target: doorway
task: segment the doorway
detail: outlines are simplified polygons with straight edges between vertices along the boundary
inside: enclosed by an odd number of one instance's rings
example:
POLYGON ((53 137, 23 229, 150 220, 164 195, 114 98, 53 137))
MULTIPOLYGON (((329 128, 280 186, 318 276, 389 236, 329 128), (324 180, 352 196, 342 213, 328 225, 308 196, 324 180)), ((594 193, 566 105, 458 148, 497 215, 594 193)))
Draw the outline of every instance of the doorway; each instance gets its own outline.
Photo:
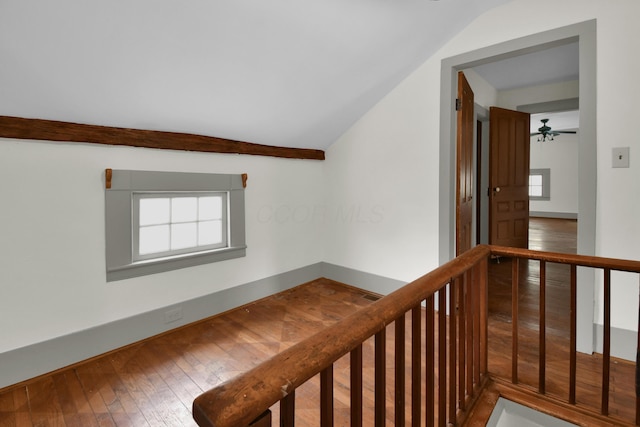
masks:
MULTIPOLYGON (((516 110, 531 113, 531 132, 535 132, 540 125, 541 118, 551 122, 554 131, 559 131, 553 140, 542 141, 538 135, 527 137, 530 142, 530 173, 528 178, 525 174, 525 180, 529 181, 529 177, 533 177, 534 192, 529 194, 529 217, 571 219, 577 223, 578 197, 578 151, 579 141, 576 135, 579 129, 578 116, 578 98, 568 100, 556 101, 544 103, 544 108, 539 105, 518 105, 516 110)), ((489 206, 492 186, 489 177, 489 134, 484 130, 490 128, 489 112, 476 104, 475 109, 477 114, 475 156, 474 197, 476 202, 474 227, 476 244, 486 244, 490 243, 507 246, 517 246, 489 239, 489 206)), ((536 245, 528 247, 534 250, 536 245)))
MULTIPOLYGON (((457 71, 534 51, 542 51, 558 45, 578 42, 580 55, 579 78, 579 87, 581 136, 578 156, 580 184, 578 214, 578 254, 595 255, 596 161, 596 29, 595 20, 593 20, 524 37, 442 60, 441 95, 440 151, 439 242, 440 263, 443 263, 454 257, 455 243, 455 145, 456 128, 454 99, 457 89, 457 71)), ((579 272, 581 287, 578 297, 578 351, 591 352, 593 348, 594 289, 595 278, 592 272, 579 272)))

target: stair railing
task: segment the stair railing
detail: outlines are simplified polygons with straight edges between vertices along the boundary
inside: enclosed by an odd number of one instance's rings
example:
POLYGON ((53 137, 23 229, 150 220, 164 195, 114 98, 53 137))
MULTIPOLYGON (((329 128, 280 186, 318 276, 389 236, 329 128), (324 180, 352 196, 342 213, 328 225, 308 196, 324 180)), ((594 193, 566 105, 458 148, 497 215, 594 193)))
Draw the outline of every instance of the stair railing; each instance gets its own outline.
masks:
POLYGON ((384 426, 386 422, 387 326, 394 323, 394 422, 399 426, 409 422, 414 426, 426 425, 433 426, 460 425, 473 401, 478 397, 487 374, 487 267, 490 251, 487 246, 479 246, 305 340, 285 350, 256 367, 197 397, 193 405, 193 417, 201 427, 271 426, 270 407, 280 401, 280 425, 284 427, 295 425, 295 390, 315 375, 320 374, 320 426, 333 426, 333 363, 344 355, 350 354, 351 426, 384 426), (363 420, 362 407, 362 344, 373 336, 375 341, 375 420, 363 420), (410 353, 411 384, 406 384, 405 352, 410 353), (405 349, 405 326, 410 323, 410 349, 405 349), (423 360, 427 369, 420 370, 423 360))
MULTIPOLYGON (((577 267, 602 269, 604 277, 604 312, 601 408, 587 408, 586 412, 608 417, 610 396, 611 290, 611 271, 640 272, 640 262, 606 258, 480 245, 396 291, 227 382, 200 395, 193 403, 193 416, 199 425, 212 427, 271 426, 271 406, 280 401, 280 426, 293 426, 295 421, 295 390, 315 375, 320 374, 320 426, 333 427, 333 364, 344 355, 350 354, 350 426, 384 426, 388 415, 386 411, 387 325, 394 325, 394 400, 393 419, 397 427, 409 422, 413 426, 443 426, 463 424, 484 388, 490 381, 488 367, 488 264, 491 257, 512 258, 512 328, 511 383, 518 385, 519 342, 518 333, 520 270, 523 259, 540 261, 540 298, 539 377, 537 393, 549 397, 546 388, 546 342, 545 273, 548 262, 570 265, 570 324, 568 404, 576 406, 577 267), (362 404, 363 363, 361 346, 372 336, 375 342, 374 378, 375 412, 373 419, 363 419, 362 404), (410 385, 406 384, 406 373, 411 370, 410 385), (410 349, 405 348, 406 336, 410 338, 410 349), (409 353, 410 366, 405 365, 405 355, 409 353)), ((636 397, 636 425, 640 425, 640 398, 636 397)), ((636 366, 636 383, 640 376, 636 366)))
MULTIPOLYGON (((540 297, 539 318, 539 330, 538 393, 545 396, 547 379, 545 367, 547 354, 546 349, 546 268, 549 263, 569 265, 570 271, 570 297, 569 366, 569 379, 567 400, 570 405, 576 405, 577 361, 577 291, 578 287, 577 268, 584 267, 601 270, 603 274, 603 338, 601 380, 601 398, 600 407, 592 409, 604 416, 609 416, 610 390, 611 343, 611 271, 640 273, 640 262, 636 261, 561 253, 534 251, 525 249, 491 246, 491 256, 510 258, 512 262, 512 309, 512 330, 511 335, 512 343, 511 360, 512 364, 510 380, 514 385, 519 383, 518 363, 519 359, 518 321, 519 305, 520 271, 522 263, 531 260, 538 260, 540 269, 539 280, 540 297)), ((635 425, 640 425, 640 372, 636 361, 636 380, 635 425)), ((637 341, 637 354, 640 355, 640 325, 639 323, 637 341)))

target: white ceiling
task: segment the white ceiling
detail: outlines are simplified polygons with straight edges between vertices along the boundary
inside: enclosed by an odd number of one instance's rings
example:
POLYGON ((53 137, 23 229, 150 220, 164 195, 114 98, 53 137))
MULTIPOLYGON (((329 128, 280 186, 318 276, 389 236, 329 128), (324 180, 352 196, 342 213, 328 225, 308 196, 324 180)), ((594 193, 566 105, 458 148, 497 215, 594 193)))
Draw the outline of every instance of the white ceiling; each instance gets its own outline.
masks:
POLYGON ((485 80, 498 90, 508 90, 531 86, 577 80, 579 75, 579 44, 575 42, 519 56, 474 67, 474 71, 480 75, 485 80))
POLYGON ((541 113, 531 114, 530 119, 530 123, 531 133, 538 132, 538 129, 543 126, 541 119, 549 119, 546 125, 556 131, 567 130, 577 130, 579 127, 579 110, 573 110, 571 111, 564 111, 548 113, 541 113))
POLYGON ((480 14, 510 0, 315 0, 236 0, 232 1, 210 0, 4 0, 0 1, 0 115, 48 119, 102 125, 185 132, 271 145, 325 149, 401 80, 480 14))
MULTIPOLYGON (((567 44, 478 66, 472 69, 497 90, 508 90, 561 82, 579 80, 579 49, 578 42, 567 44)), ((559 111, 531 114, 530 125, 532 133, 537 132, 538 128, 542 126, 541 119, 546 118, 550 119, 547 125, 554 130, 575 130, 579 128, 579 110, 559 111)))

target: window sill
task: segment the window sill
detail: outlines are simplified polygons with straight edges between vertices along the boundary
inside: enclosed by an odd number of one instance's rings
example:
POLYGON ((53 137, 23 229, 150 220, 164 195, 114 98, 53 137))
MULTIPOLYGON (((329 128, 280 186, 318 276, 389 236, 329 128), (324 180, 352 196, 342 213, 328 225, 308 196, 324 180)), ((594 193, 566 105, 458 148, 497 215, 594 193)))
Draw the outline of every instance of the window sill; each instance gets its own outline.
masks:
POLYGON ((246 246, 238 246, 199 252, 190 254, 179 255, 150 260, 138 261, 133 263, 108 270, 106 276, 107 282, 115 281, 184 268, 215 262, 238 258, 246 256, 246 246))

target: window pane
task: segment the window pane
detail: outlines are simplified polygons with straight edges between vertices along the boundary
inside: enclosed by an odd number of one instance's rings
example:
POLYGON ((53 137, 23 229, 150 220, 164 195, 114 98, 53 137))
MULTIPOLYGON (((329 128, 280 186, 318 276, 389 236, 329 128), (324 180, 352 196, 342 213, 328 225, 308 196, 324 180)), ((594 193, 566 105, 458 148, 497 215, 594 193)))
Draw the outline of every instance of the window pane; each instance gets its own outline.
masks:
POLYGON ((153 253, 162 252, 169 250, 169 225, 160 225, 158 226, 141 227, 139 230, 139 254, 141 255, 153 253))
POLYGON ((222 219, 222 197, 217 196, 215 197, 199 197, 199 220, 201 221, 205 220, 222 219))
POLYGON ((529 180, 530 185, 541 186, 542 186, 542 175, 530 175, 529 180))
POLYGON ((197 246, 197 227, 196 223, 184 223, 180 224, 171 224, 171 249, 174 250, 188 248, 197 246))
POLYGON ((173 223, 180 222, 197 221, 197 197, 180 197, 178 198, 172 198, 171 211, 171 222, 173 223))
POLYGON ((170 198, 147 198, 145 199, 140 199, 139 204, 139 225, 142 226, 158 224, 165 224, 169 222, 170 216, 170 198))
POLYGON ((542 186, 530 186, 529 189, 529 194, 530 196, 534 196, 541 197, 542 195, 542 186))
POLYGON ((219 244, 223 242, 222 224, 222 220, 215 220, 213 221, 199 222, 198 244, 202 246, 202 245, 206 245, 219 244))

